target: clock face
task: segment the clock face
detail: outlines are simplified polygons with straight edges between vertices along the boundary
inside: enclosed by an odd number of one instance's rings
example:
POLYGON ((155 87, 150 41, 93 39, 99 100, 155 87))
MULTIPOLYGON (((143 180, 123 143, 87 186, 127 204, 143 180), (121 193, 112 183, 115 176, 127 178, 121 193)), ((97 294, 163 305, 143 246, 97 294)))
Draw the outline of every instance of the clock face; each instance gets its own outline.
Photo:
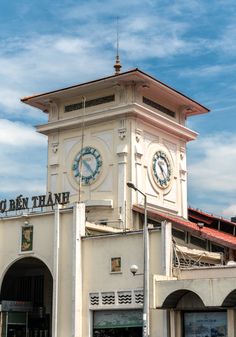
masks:
POLYGON ((170 183, 172 174, 172 170, 169 158, 168 157, 165 152, 164 152, 160 150, 154 154, 152 162, 153 172, 156 181, 159 187, 163 188, 163 189, 167 187, 170 183))
POLYGON ((102 159, 100 154, 98 150, 92 147, 88 146, 82 149, 76 156, 74 160, 72 168, 74 176, 78 182, 80 182, 85 185, 91 184, 97 177, 99 174, 101 170, 102 164, 102 159))

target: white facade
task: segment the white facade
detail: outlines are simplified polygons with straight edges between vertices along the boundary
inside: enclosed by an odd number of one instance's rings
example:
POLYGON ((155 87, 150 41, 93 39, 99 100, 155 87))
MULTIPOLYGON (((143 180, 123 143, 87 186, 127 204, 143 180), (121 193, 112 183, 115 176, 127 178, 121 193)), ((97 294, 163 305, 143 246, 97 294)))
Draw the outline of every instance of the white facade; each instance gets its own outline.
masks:
MULTIPOLYGON (((185 121, 188 116, 206 113, 208 109, 135 68, 129 72, 68 88, 23 99, 22 101, 48 113, 48 123, 36 129, 48 137, 48 169, 47 198, 37 198, 37 206, 43 207, 41 212, 24 208, 24 203, 18 203, 18 208, 14 213, 13 206, 0 221, 0 254, 2 317, 2 336, 57 337, 71 336, 82 337, 105 336, 104 329, 108 334, 111 329, 119 331, 119 336, 142 336, 143 281, 143 218, 134 208, 143 204, 143 197, 126 186, 128 181, 132 181, 147 197, 148 209, 187 220, 187 188, 186 143, 196 138, 197 134, 185 127, 185 121), (134 277, 129 268, 134 264, 140 268, 134 277), (11 314, 23 312, 21 323, 12 320, 20 318, 11 314), (64 191, 64 206, 61 197, 64 191), (29 307, 23 311, 24 305, 29 307)), ((213 307, 220 312, 228 305, 228 336, 234 336, 234 311, 231 300, 234 296, 234 268, 228 269, 228 280, 222 279, 218 269, 211 269, 210 275, 203 274, 201 278, 202 286, 194 279, 199 277, 198 273, 172 273, 172 246, 171 221, 160 221, 151 217, 149 213, 150 255, 149 277, 150 291, 150 337, 184 336, 181 322, 183 311, 200 310, 206 313, 206 307, 213 307), (221 286, 227 287, 224 294, 216 291, 221 286), (204 293, 215 293, 217 297, 205 297, 204 293), (191 307, 185 305, 191 300, 191 307)))
POLYGON ((196 138, 196 134, 185 127, 185 119, 190 114, 204 113, 209 110, 138 70, 134 70, 123 74, 54 92, 24 99, 24 102, 48 112, 49 120, 47 124, 37 127, 38 131, 48 136, 49 143, 48 162, 48 183, 47 190, 51 192, 70 191, 72 201, 84 201, 90 209, 89 221, 119 221, 121 226, 134 227, 130 221, 132 214, 130 206, 140 201, 127 190, 126 181, 131 180, 148 195, 148 203, 153 207, 158 207, 187 218, 186 174, 186 143, 196 138), (102 163, 99 174, 92 183, 80 185, 75 177, 72 168, 75 159, 82 149, 89 146, 97 150, 100 155, 102 163), (161 188, 156 182, 153 171, 153 156, 158 151, 164 151, 169 160, 172 171, 168 188, 161 188), (105 208, 103 219, 98 211, 99 206, 105 208))

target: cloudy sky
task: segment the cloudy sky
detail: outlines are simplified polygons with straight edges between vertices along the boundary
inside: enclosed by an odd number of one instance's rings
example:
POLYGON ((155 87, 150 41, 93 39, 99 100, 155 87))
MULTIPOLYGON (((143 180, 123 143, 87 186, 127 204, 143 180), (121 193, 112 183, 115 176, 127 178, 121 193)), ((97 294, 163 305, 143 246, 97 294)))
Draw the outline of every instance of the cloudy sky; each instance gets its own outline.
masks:
POLYGON ((56 1, 42 0, 1 0, 0 5, 0 175, 0 188, 1 198, 15 197, 21 193, 31 195, 45 192, 46 170, 46 139, 34 131, 34 125, 46 123, 46 116, 38 110, 30 108, 19 102, 22 97, 87 81, 113 74, 116 34, 116 17, 119 16, 120 38, 120 54, 124 71, 137 67, 196 100, 212 110, 208 115, 192 117, 188 122, 188 126, 199 133, 199 139, 188 145, 189 190, 189 205, 226 217, 236 215, 236 131, 236 19, 236 0, 171 0, 128 0, 111 1, 107 0, 60 0, 56 1))

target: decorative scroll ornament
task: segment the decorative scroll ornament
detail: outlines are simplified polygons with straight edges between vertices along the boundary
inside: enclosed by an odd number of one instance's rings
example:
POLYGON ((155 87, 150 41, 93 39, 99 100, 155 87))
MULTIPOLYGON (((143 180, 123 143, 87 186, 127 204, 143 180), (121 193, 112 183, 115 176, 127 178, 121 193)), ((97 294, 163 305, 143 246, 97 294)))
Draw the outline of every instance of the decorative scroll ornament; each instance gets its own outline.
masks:
POLYGON ((118 131, 119 138, 122 140, 126 137, 127 131, 127 129, 125 128, 119 128, 118 131))

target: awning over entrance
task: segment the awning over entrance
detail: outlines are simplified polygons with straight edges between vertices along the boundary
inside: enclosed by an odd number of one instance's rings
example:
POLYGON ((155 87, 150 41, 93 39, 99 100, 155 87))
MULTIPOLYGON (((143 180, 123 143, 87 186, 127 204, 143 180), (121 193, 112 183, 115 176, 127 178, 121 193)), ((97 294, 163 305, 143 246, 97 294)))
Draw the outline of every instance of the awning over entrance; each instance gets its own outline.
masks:
MULTIPOLYGON (((221 245, 234 249, 236 248, 236 238, 234 235, 223 232, 213 228, 205 227, 201 228, 195 223, 181 217, 165 213, 155 209, 147 208, 148 218, 154 219, 161 222, 165 220, 171 222, 173 227, 177 228, 181 230, 185 230, 193 234, 202 238, 202 239, 206 239, 214 242, 221 245)), ((138 205, 134 205, 133 210, 139 213, 144 214, 144 208, 138 205)))
MULTIPOLYGON (((196 270, 192 271, 192 279, 191 274, 189 270, 188 279, 177 279, 175 278, 167 280, 159 279, 157 275, 154 282, 155 294, 155 307, 164 309, 177 308, 182 300, 181 308, 184 308, 183 299, 185 296, 190 296, 191 293, 191 299, 189 297, 188 302, 193 302, 199 307, 232 307, 236 306, 236 277, 222 277, 219 274, 217 278, 217 272, 220 268, 215 269, 215 277, 207 278, 207 276, 211 276, 206 267, 205 272, 205 277, 196 277, 196 270)), ((202 276, 201 272, 199 276, 202 276)))
POLYGON ((196 302, 200 302, 200 306, 203 307, 205 306, 199 296, 186 289, 182 289, 180 290, 174 291, 174 292, 167 296, 167 297, 163 303, 163 308, 167 308, 171 309, 172 308, 176 308, 180 300, 186 296, 186 295, 190 294, 192 295, 191 300, 193 300, 195 303, 196 306, 196 302))

